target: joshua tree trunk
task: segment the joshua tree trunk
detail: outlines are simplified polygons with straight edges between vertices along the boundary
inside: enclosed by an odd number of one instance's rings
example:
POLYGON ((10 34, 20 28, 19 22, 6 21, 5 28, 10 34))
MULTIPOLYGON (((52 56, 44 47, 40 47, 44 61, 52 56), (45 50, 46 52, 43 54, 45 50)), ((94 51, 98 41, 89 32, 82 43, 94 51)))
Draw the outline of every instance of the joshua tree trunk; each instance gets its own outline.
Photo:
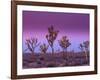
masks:
POLYGON ((67 52, 67 47, 66 49, 66 54, 67 52))
POLYGON ((88 54, 87 53, 89 52, 85 51, 84 54, 85 52, 86 62, 88 59, 88 54))
POLYGON ((63 54, 64 52, 64 47, 63 49, 63 54))
POLYGON ((54 54, 54 48, 52 47, 51 46, 52 50, 52 54, 54 54))
POLYGON ((33 55, 34 53, 34 48, 32 51, 33 55))

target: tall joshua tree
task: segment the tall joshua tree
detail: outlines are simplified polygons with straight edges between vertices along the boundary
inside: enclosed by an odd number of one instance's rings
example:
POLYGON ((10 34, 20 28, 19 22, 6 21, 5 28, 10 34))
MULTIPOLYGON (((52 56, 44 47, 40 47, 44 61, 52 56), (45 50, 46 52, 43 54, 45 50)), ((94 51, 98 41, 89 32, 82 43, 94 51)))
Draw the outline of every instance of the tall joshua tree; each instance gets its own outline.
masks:
POLYGON ((85 41, 79 45, 79 47, 81 50, 81 51, 85 53, 86 59, 88 59, 88 54, 87 54, 89 51, 89 41, 85 41))
POLYGON ((40 43, 38 43, 38 39, 36 38, 32 38, 30 39, 26 39, 26 43, 27 49, 25 50, 28 50, 32 53, 34 53, 35 48, 39 46, 40 43))
POLYGON ((68 41, 70 40, 66 37, 68 36, 63 36, 59 41, 58 39, 59 44, 63 50, 64 53, 66 51, 67 53, 67 48, 72 44, 68 41))
POLYGON ((45 43, 41 45, 40 46, 40 51, 44 54, 47 52, 49 45, 46 45, 45 43))
POLYGON ((51 27, 48 28, 48 35, 47 33, 46 38, 52 50, 52 55, 54 52, 54 48, 53 45, 54 47, 54 42, 56 39, 59 31, 58 30, 54 30, 54 28, 52 24, 51 27))

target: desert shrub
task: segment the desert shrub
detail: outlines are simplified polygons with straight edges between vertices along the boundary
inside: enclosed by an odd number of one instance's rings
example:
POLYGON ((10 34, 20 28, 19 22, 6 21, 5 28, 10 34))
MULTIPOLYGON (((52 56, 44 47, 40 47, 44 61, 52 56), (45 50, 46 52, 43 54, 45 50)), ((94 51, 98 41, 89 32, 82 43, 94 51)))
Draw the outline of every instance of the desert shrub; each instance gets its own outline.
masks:
POLYGON ((41 64, 41 61, 37 61, 37 64, 41 64))
POLYGON ((42 57, 38 58, 42 61, 44 60, 44 57, 42 57))
POLYGON ((57 62, 49 62, 45 65, 48 67, 57 67, 59 65, 55 63, 57 62))

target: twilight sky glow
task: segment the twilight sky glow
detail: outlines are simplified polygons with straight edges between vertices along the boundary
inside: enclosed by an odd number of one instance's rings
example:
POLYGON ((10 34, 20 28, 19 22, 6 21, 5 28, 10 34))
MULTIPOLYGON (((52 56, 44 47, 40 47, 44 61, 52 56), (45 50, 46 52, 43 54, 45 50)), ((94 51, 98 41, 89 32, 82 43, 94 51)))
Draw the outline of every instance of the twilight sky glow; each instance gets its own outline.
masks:
MULTIPOLYGON (((33 37, 38 38, 38 41, 42 43, 40 44, 44 43, 48 44, 47 39, 46 41, 45 35, 46 35, 48 31, 47 29, 52 25, 53 25, 56 30, 59 30, 59 33, 56 40, 54 44, 55 44, 54 46, 56 52, 59 48, 61 52, 61 50, 62 50, 59 45, 58 42, 58 41, 61 37, 66 35, 70 39, 71 45, 68 49, 70 52, 70 50, 79 51, 79 48, 78 47, 80 43, 84 41, 89 40, 89 14, 75 13, 64 13, 58 12, 60 13, 54 12, 47 12, 31 11, 23 11, 23 51, 27 48, 25 44, 25 39, 33 37)), ((39 52, 39 47, 37 47, 37 50, 36 48, 35 52, 39 52)), ((48 52, 51 52, 51 48, 49 46, 48 52)))

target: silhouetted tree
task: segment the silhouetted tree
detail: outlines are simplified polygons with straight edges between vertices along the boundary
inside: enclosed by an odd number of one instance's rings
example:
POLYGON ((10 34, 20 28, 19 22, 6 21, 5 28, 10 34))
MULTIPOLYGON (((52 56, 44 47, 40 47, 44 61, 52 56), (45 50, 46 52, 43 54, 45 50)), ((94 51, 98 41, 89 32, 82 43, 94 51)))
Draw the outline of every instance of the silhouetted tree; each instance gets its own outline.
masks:
POLYGON ((82 50, 80 51, 88 52, 89 50, 89 41, 85 41, 79 45, 79 48, 82 50))
POLYGON ((81 44, 80 42, 79 47, 82 52, 84 52, 84 47, 82 43, 81 44))
POLYGON ((63 50, 64 53, 66 51, 67 53, 67 48, 72 44, 68 41, 70 40, 66 37, 68 36, 63 36, 59 41, 58 39, 59 44, 63 50))
POLYGON ((40 46, 40 51, 45 54, 46 53, 49 46, 50 45, 46 45, 45 43, 41 45, 40 46))
POLYGON ((83 42, 85 50, 87 53, 89 50, 89 41, 84 41, 86 42, 83 42))
POLYGON ((35 48, 39 46, 40 43, 38 43, 38 39, 36 38, 32 38, 30 39, 26 39, 26 43, 25 43, 27 47, 26 51, 27 50, 28 50, 32 53, 34 53, 35 48))
POLYGON ((89 46, 89 41, 85 41, 79 45, 79 47, 81 50, 81 51, 85 53, 86 59, 88 58, 89 46))
POLYGON ((52 26, 48 28, 48 35, 47 33, 46 38, 52 50, 52 55, 54 52, 54 50, 53 45, 54 47, 54 42, 56 39, 59 31, 58 30, 54 30, 54 27, 51 25, 52 26))

